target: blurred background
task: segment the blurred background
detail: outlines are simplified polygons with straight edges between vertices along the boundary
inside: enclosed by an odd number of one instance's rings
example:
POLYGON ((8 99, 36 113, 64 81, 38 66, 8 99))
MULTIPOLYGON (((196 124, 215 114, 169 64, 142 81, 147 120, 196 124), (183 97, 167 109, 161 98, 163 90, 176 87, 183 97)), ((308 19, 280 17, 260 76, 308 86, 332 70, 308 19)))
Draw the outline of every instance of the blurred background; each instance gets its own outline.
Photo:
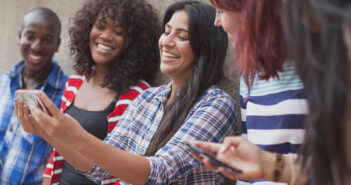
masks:
MULTIPOLYGON (((60 64, 66 74, 70 75, 74 72, 72 67, 73 65, 73 61, 69 51, 69 39, 68 28, 70 25, 70 19, 75 16, 76 11, 82 7, 82 4, 87 0, 0 0, 0 23, 1 27, 0 42, 0 74, 7 72, 11 67, 22 59, 17 42, 19 38, 18 34, 24 14, 31 9, 37 7, 46 7, 51 9, 57 13, 62 23, 62 28, 61 37, 62 41, 59 50, 54 57, 56 61, 60 64)), ((239 104, 239 80, 236 66, 232 75, 229 75, 229 66, 233 59, 232 49, 230 45, 225 69, 226 77, 219 86, 223 89, 235 99, 237 104, 237 112, 240 113, 239 104)), ((161 20, 166 9, 170 4, 180 0, 145 0, 148 2, 156 9, 159 14, 161 20)), ((156 82, 157 85, 163 84, 169 82, 168 78, 159 73, 156 82)), ((198 0, 205 3, 209 3, 209 0, 198 0)))

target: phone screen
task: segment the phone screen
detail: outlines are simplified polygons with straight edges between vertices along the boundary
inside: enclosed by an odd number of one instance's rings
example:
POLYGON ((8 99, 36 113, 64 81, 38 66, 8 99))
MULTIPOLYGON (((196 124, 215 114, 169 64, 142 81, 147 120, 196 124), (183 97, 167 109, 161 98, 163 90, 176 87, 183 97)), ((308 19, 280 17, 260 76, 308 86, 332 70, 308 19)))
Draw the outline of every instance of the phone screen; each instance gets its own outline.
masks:
POLYGON ((205 157, 209 158, 211 162, 215 165, 220 166, 225 168, 229 171, 233 172, 234 173, 243 173, 242 170, 232 167, 228 165, 223 162, 216 159, 216 154, 206 151, 203 150, 195 146, 188 142, 186 142, 186 145, 194 152, 203 157, 205 157))

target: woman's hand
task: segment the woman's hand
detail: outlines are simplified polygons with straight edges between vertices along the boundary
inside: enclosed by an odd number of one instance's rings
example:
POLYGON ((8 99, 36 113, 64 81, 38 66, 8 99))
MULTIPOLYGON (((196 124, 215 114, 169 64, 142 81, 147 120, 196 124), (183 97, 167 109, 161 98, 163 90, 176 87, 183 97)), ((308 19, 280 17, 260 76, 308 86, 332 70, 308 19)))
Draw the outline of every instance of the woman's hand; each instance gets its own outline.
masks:
POLYGON ((49 138, 46 132, 42 128, 38 126, 37 122, 33 116, 34 115, 31 115, 28 107, 22 102, 17 99, 15 99, 15 112, 18 119, 21 124, 24 131, 35 134, 42 138, 46 140, 49 138))
POLYGON ((61 112, 51 100, 47 97, 45 93, 42 92, 38 94, 40 99, 43 103, 52 116, 50 116, 39 109, 35 107, 30 107, 30 112, 28 109, 23 103, 16 100, 15 107, 16 105, 16 114, 21 124, 25 131, 35 134, 50 142, 50 140, 55 140, 63 144, 72 144, 72 142, 76 136, 85 131, 80 125, 77 121, 68 115, 61 112))
POLYGON ((242 137, 227 137, 222 144, 196 141, 194 145, 204 150, 217 153, 217 159, 235 168, 241 169, 244 172, 240 174, 229 171, 222 167, 218 167, 211 163, 209 159, 194 155, 197 159, 204 163, 210 170, 220 172, 227 177, 234 180, 239 179, 243 180, 266 179, 270 179, 273 172, 274 161, 275 159, 274 154, 264 151, 255 145, 249 142, 246 138, 242 137))

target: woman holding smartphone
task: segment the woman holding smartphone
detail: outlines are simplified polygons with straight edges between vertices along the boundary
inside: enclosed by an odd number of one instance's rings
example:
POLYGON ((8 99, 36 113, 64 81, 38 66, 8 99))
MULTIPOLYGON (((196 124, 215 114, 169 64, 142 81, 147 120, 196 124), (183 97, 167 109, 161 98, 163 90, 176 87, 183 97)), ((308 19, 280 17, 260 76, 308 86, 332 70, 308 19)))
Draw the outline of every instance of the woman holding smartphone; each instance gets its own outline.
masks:
MULTIPOLYGON (((90 0, 84 4, 82 8, 77 13, 74 19, 73 24, 69 31, 70 35, 70 46, 71 52, 75 58, 75 62, 74 67, 77 73, 71 76, 67 82, 66 87, 63 93, 61 108, 64 113, 71 116, 77 120, 85 130, 100 140, 104 140, 118 123, 120 118, 133 99, 134 99, 146 89, 150 87, 146 82, 151 82, 155 76, 159 62, 159 56, 157 48, 157 39, 161 30, 159 25, 157 16, 150 5, 141 0, 121 0, 117 1, 111 0, 90 0), (129 19, 130 16, 136 19, 129 19)), ((54 184, 59 182, 62 185, 75 184, 73 185, 86 184, 84 185, 96 183, 88 179, 66 161, 57 150, 53 150, 45 172, 43 184, 54 184)), ((116 182, 116 179, 112 177, 100 182, 104 184, 112 184, 116 182)))
POLYGON ((215 10, 212 6, 194 1, 185 1, 175 3, 168 8, 165 14, 163 23, 164 31, 159 40, 159 49, 161 57, 160 70, 172 80, 169 84, 147 90, 132 102, 112 132, 103 142, 92 135, 84 131, 76 120, 54 108, 52 104, 44 94, 39 95, 53 116, 51 117, 36 109, 31 110, 33 115, 30 115, 28 108, 23 107, 23 103, 17 101, 16 106, 17 114, 26 131, 35 133, 43 137, 59 151, 74 166, 96 182, 113 176, 117 177, 130 184, 225 184, 225 178, 219 174, 211 172, 194 158, 184 142, 196 140, 219 142, 226 136, 234 134, 235 108, 234 102, 231 97, 215 86, 224 75, 223 68, 228 42, 226 34, 222 28, 214 26, 215 10))

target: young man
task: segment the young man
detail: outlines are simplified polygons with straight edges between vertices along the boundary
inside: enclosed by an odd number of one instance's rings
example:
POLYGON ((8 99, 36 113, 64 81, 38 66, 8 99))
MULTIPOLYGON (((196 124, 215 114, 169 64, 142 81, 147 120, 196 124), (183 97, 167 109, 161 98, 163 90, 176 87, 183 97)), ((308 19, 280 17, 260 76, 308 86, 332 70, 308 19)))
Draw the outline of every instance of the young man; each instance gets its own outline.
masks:
POLYGON ((23 184, 41 184, 44 169, 52 149, 51 146, 38 136, 31 134, 25 132, 18 121, 14 109, 15 90, 20 89, 38 89, 43 91, 59 106, 61 97, 67 77, 62 71, 56 62, 52 59, 60 44, 60 36, 61 24, 59 18, 52 10, 45 8, 35 8, 28 12, 24 17, 19 36, 18 42, 23 59, 9 70, 10 71, 0 76, 0 184, 18 185, 23 184))

